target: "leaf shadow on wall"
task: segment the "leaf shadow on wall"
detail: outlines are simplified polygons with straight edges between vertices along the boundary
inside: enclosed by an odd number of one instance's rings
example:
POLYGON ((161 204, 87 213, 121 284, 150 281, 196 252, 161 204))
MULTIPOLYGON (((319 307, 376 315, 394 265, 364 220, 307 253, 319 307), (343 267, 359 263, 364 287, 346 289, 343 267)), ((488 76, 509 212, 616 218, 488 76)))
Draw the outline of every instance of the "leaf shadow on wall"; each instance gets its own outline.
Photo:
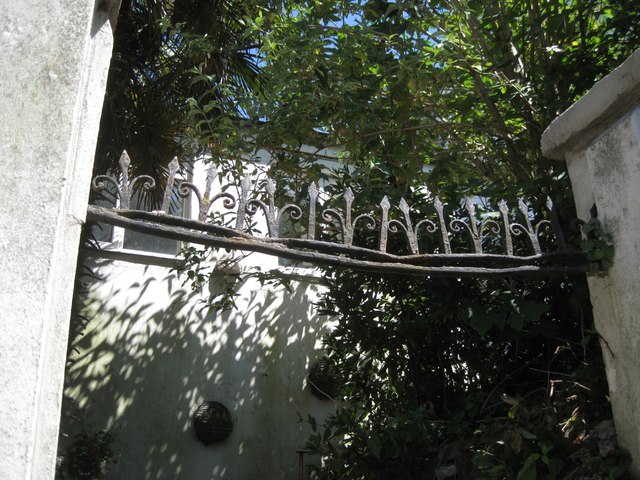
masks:
POLYGON ((77 352, 67 370, 63 412, 76 411, 75 415, 63 416, 59 449, 63 452, 78 424, 78 417, 95 428, 110 428, 116 436, 115 447, 120 451, 118 463, 110 467, 108 478, 139 479, 181 478, 189 479, 296 478, 298 465, 297 450, 303 446, 309 432, 307 425, 299 420, 310 414, 320 420, 333 410, 333 404, 313 397, 304 383, 311 362, 321 355, 319 344, 328 319, 315 316, 312 308, 320 288, 316 285, 295 284, 292 291, 264 288, 252 281, 239 286, 238 310, 208 313, 202 306, 207 294, 190 291, 174 273, 163 267, 102 259, 89 259, 92 268, 101 278, 91 283, 82 311, 90 320, 82 336, 71 340, 77 352), (223 443, 206 446, 196 440, 191 418, 198 405, 207 400, 219 401, 230 410, 234 424, 233 432, 223 443))

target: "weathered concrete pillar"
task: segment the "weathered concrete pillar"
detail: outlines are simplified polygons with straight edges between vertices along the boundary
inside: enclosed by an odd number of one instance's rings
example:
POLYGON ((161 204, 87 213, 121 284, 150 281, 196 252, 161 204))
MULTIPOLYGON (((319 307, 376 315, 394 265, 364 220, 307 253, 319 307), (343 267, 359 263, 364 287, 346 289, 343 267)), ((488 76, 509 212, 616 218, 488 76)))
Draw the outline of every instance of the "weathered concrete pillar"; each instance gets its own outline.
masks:
POLYGON ((2 310, 0 345, 0 478, 5 479, 49 479, 54 477, 56 449, 70 308, 80 227, 85 215, 92 165, 112 46, 112 25, 120 0, 22 0, 2 2, 0 13, 0 164, 0 303, 2 310))
POLYGON ((543 153, 549 157, 567 162, 579 218, 589 218, 589 210, 595 202, 601 224, 614 240, 615 254, 613 266, 604 277, 592 277, 588 279, 597 331, 601 335, 613 410, 619 443, 632 454, 635 473, 640 472, 640 49, 618 68, 599 82, 580 100, 556 119, 544 133, 542 140, 543 153))

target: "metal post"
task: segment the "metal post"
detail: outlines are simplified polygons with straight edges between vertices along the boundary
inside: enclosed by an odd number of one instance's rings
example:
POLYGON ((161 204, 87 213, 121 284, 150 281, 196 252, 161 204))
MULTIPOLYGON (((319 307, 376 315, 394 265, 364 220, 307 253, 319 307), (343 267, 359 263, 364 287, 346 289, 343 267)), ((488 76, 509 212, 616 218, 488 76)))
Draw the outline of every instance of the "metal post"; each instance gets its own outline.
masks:
POLYGON ((299 477, 298 475, 299 480, 303 480, 304 472, 304 454, 307 452, 304 450, 299 450, 295 452, 298 454, 299 466, 299 477))

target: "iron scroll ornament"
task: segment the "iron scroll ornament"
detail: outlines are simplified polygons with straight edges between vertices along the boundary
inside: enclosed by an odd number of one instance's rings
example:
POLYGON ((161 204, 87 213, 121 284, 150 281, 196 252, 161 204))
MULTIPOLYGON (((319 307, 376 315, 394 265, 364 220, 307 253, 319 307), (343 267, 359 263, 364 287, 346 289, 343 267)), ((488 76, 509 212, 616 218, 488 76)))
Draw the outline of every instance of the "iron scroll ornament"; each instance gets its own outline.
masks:
POLYGON ((491 217, 478 215, 473 200, 466 198, 463 209, 447 220, 444 203, 437 197, 433 198, 434 217, 414 221, 408 203, 402 198, 395 209, 386 195, 380 203, 378 217, 370 213, 354 214, 355 195, 349 187, 342 194, 343 208, 321 208, 318 186, 312 182, 308 189, 307 224, 302 235, 292 238, 284 236, 284 221, 300 223, 304 216, 302 207, 294 204, 276 206, 276 184, 271 178, 266 181, 264 192, 257 192, 250 177, 243 177, 235 196, 222 186, 219 193, 211 195, 217 174, 213 166, 208 171, 205 192, 201 193, 195 184, 174 179, 179 166, 176 159, 171 163, 161 210, 151 212, 129 209, 132 187, 152 188, 154 183, 150 177, 142 176, 129 181, 127 155, 124 151, 120 164, 122 170, 119 183, 115 176, 97 176, 93 183, 94 190, 102 191, 111 183, 119 200, 113 208, 88 205, 88 219, 163 237, 208 246, 259 252, 308 263, 375 272, 456 277, 491 277, 509 275, 540 275, 585 273, 589 268, 583 252, 568 251, 553 203, 548 199, 546 217, 534 222, 538 217, 521 198, 515 215, 503 199, 491 217), (198 221, 172 215, 168 206, 176 184, 181 197, 195 196, 199 207, 198 221), (401 255, 388 252, 390 234, 404 236, 407 253, 401 255), (354 245, 357 234, 376 232, 378 238, 377 249, 354 245), (247 228, 259 214, 264 220, 268 229, 265 236, 259 236, 247 228), (209 215, 210 207, 217 199, 221 199, 221 212, 236 216, 222 224, 221 215, 209 215), (555 247, 540 241, 543 230, 555 241, 555 247), (432 242, 422 242, 422 238, 431 238, 432 242), (496 244, 502 250, 496 254, 496 244), (543 251, 543 245, 553 251, 543 251))

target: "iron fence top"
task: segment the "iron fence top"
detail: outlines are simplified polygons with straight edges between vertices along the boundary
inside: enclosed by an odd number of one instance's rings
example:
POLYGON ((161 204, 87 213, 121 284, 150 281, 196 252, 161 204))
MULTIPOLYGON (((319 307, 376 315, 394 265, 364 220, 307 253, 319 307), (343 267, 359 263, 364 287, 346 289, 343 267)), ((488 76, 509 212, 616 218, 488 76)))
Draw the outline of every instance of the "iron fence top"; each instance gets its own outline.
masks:
POLYGON ((169 238, 203 245, 261 252, 295 260, 355 269, 425 275, 460 276, 534 275, 577 273, 587 271, 583 254, 568 251, 555 207, 549 198, 544 216, 535 212, 521 198, 512 209, 504 199, 498 202, 496 212, 479 212, 471 197, 467 197, 458 208, 447 208, 437 196, 431 199, 432 216, 417 219, 404 197, 395 206, 387 196, 383 197, 375 211, 355 209, 356 197, 352 189, 347 187, 339 197, 321 201, 318 186, 312 182, 307 189, 306 206, 289 203, 278 205, 275 181, 269 178, 256 188, 250 177, 244 177, 237 186, 221 185, 217 189, 215 166, 208 169, 204 192, 193 183, 175 178, 179 167, 176 159, 169 166, 161 208, 152 212, 131 209, 132 196, 137 190, 154 188, 155 179, 144 175, 129 179, 129 156, 123 151, 120 176, 97 175, 92 186, 98 193, 110 187, 116 198, 113 208, 89 206, 88 215, 90 219, 169 238), (184 199, 193 196, 198 207, 197 221, 174 215, 170 209, 171 200, 177 197, 184 199))

